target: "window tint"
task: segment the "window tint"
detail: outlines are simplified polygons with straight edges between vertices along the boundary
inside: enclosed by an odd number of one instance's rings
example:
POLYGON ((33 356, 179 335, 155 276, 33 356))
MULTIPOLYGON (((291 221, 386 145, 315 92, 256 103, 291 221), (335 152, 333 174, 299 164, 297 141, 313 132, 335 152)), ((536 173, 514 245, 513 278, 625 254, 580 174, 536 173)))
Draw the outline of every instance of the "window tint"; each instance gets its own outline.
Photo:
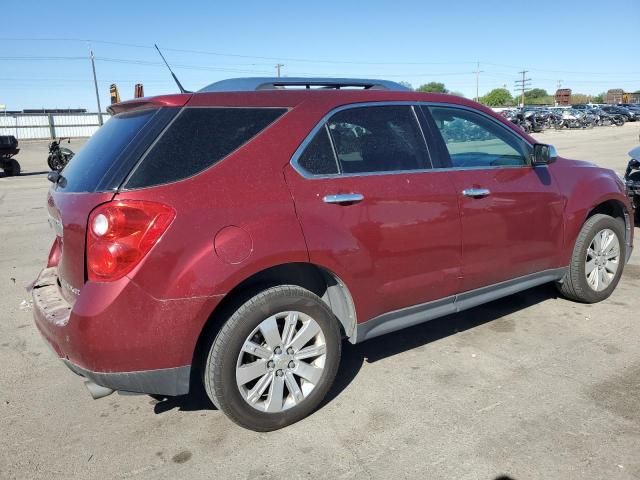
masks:
POLYGON ((263 108, 185 108, 143 159, 127 183, 126 188, 136 188, 172 182, 192 176, 213 165, 251 139, 284 113, 287 109, 263 108))
MULTIPOLYGON (((108 120, 77 153, 65 168, 63 173, 66 183, 58 184, 58 189, 68 192, 86 192, 95 191, 103 178, 111 168, 115 168, 123 155, 123 152, 132 140, 157 113, 157 108, 116 115, 108 120)), ((62 147, 68 147, 64 143, 62 147)))
POLYGON ((429 109, 446 145, 453 167, 491 167, 524 165, 529 163, 529 148, 526 143, 508 130, 482 115, 467 110, 451 107, 430 107, 429 109))
POLYGON ((326 127, 324 125, 316 134, 313 139, 308 145, 298 160, 298 164, 307 171, 312 174, 320 175, 333 174, 339 173, 335 157, 332 148, 326 127))
POLYGON ((344 110, 333 116, 327 124, 333 141, 342 173, 378 172, 422 169, 429 168, 429 163, 426 147, 411 107, 407 106, 383 106, 379 107, 362 107, 344 110))

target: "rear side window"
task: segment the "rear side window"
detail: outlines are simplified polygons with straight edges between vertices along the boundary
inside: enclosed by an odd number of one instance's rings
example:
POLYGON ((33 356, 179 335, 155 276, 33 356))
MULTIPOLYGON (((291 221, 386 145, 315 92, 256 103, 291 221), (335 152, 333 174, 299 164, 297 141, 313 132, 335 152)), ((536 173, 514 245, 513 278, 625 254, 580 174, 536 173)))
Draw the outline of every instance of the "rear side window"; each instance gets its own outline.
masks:
POLYGON ((416 170, 430 168, 426 146, 414 114, 410 106, 382 106, 378 107, 360 107, 344 110, 334 115, 327 123, 335 148, 342 173, 359 173, 416 170))
POLYGON ((177 181, 194 175, 213 165, 250 140, 287 111, 281 108, 217 108, 185 108, 154 145, 135 170, 126 184, 126 188, 139 188, 177 181))
POLYGON ((332 148, 327 128, 323 125, 306 148, 298 160, 298 164, 308 172, 315 175, 338 174, 338 166, 332 148))
MULTIPOLYGON (((58 189, 67 192, 92 192, 98 190, 101 183, 110 170, 118 166, 130 143, 158 113, 157 108, 116 115, 108 120, 77 153, 71 160, 62 173, 66 182, 58 184, 58 189)), ((69 145, 64 143, 60 146, 74 148, 73 143, 69 145)))

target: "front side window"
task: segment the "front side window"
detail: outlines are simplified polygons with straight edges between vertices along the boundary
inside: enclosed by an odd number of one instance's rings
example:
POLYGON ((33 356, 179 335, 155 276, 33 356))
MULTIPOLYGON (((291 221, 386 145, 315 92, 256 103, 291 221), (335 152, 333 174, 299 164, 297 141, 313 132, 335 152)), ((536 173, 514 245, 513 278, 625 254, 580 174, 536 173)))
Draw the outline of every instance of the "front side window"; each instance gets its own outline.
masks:
POLYGON ((452 107, 428 107, 447 148, 451 161, 452 167, 495 167, 528 165, 530 153, 528 145, 514 134, 494 121, 480 114, 464 109, 452 107))
POLYGON ((361 173, 418 170, 430 167, 426 146, 413 112, 411 106, 380 106, 378 107, 356 107, 336 113, 327 123, 328 128, 334 147, 341 173, 361 173))

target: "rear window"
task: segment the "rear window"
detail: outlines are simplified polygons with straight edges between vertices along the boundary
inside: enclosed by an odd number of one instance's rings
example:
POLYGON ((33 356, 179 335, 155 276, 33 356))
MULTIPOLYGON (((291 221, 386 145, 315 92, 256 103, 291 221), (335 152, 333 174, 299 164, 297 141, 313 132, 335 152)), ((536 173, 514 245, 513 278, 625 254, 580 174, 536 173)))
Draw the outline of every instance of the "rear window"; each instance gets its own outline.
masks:
POLYGON ((100 189, 100 185, 111 169, 118 164, 120 160, 127 152, 127 147, 131 142, 151 120, 157 114, 158 108, 120 114, 109 119, 76 154, 62 172, 66 182, 57 186, 65 192, 92 192, 100 189))
POLYGON ((177 181, 194 175, 213 165, 250 140, 287 111, 282 108, 232 108, 217 107, 213 108, 187 108, 182 111, 141 161, 125 185, 128 189, 145 187, 177 181))

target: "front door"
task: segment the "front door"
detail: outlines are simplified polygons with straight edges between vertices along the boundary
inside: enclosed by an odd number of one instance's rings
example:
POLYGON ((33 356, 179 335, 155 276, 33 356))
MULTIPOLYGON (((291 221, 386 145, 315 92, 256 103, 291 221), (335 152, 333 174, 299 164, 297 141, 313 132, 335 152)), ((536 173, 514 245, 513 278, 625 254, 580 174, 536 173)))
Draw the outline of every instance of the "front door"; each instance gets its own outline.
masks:
POLYGON ((488 285, 557 267, 557 253, 562 244, 564 203, 556 183, 547 166, 532 167, 530 160, 531 146, 520 136, 487 115, 464 108, 444 106, 422 107, 429 123, 442 148, 432 148, 432 152, 440 152, 439 165, 449 171, 459 199, 463 241, 463 274, 462 291, 467 291, 488 285))
POLYGON ((433 170, 415 111, 411 105, 359 106, 342 110, 314 130, 311 140, 285 171, 286 180, 291 190, 307 244, 311 262, 329 269, 345 282, 353 297, 360 323, 383 313, 453 295, 459 289, 461 260, 461 242, 457 195, 448 173, 433 170))

